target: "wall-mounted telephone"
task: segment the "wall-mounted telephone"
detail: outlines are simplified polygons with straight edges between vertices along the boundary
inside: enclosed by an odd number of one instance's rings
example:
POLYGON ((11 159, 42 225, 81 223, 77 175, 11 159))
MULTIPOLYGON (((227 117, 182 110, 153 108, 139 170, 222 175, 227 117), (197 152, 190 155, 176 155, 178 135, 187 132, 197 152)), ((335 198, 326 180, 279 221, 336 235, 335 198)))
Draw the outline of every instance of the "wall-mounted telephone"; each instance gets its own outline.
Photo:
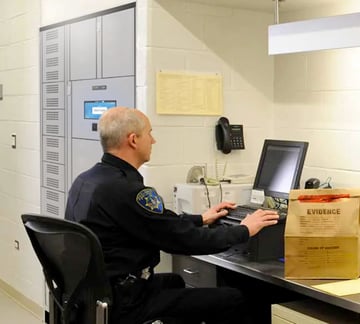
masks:
POLYGON ((217 149, 221 151, 226 154, 230 153, 232 149, 245 149, 243 131, 243 125, 231 125, 226 117, 221 117, 218 121, 215 131, 217 147, 217 149))

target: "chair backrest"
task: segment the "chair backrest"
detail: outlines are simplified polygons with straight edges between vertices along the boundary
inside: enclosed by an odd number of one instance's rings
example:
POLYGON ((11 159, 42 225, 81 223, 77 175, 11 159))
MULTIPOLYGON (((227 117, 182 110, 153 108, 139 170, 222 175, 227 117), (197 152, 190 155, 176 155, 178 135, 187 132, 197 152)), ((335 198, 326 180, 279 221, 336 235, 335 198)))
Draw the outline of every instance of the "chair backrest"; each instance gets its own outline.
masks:
MULTIPOLYGON (((77 323, 85 323, 90 324, 99 322, 98 310, 97 305, 101 307, 111 303, 111 289, 106 277, 103 254, 100 242, 94 233, 89 229, 81 224, 62 219, 32 214, 22 214, 22 220, 35 252, 42 266, 47 284, 61 315, 62 324, 77 323)), ((100 321, 106 322, 106 319, 100 321)))

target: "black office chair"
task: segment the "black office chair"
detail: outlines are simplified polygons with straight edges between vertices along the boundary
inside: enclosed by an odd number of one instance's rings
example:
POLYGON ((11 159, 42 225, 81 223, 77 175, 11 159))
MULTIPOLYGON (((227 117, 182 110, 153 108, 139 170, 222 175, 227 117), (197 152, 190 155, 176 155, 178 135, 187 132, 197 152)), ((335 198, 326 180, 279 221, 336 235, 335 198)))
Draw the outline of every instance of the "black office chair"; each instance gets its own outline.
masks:
MULTIPOLYGON (((78 223, 62 219, 32 214, 23 214, 21 218, 36 254, 42 266, 46 281, 50 291, 50 324, 107 324, 109 307, 112 300, 111 288, 106 277, 104 261, 101 245, 96 235, 88 228, 78 223)), ((161 318, 147 321, 143 324, 162 324, 179 323, 175 318, 161 318)))
POLYGON ((46 281, 50 291, 51 300, 55 303, 50 305, 50 323, 59 324, 76 324, 85 323, 103 324, 108 323, 108 310, 112 298, 111 289, 106 277, 102 251, 100 243, 92 231, 80 224, 61 219, 31 214, 23 214, 22 220, 35 252, 42 266, 46 281))

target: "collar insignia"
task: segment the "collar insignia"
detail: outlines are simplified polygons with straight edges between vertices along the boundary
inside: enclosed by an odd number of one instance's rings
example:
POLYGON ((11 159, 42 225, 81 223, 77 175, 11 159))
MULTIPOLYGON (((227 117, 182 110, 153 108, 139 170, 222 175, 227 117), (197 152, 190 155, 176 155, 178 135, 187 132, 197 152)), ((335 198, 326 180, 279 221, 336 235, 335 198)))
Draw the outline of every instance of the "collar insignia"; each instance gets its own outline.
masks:
POLYGON ((145 188, 138 193, 136 197, 136 202, 143 208, 153 213, 159 214, 163 214, 164 207, 162 199, 153 188, 145 188))

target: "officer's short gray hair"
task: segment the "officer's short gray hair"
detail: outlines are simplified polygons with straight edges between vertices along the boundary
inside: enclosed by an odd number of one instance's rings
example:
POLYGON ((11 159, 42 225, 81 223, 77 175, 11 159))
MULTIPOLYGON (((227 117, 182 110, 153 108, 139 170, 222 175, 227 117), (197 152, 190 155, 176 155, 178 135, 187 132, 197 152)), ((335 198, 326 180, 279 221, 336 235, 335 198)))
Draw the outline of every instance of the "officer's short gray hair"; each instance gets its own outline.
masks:
POLYGON ((133 108, 117 107, 108 110, 101 116, 98 127, 100 136, 100 141, 104 152, 107 152, 112 149, 117 147, 123 143, 129 134, 134 133, 140 135, 145 127, 145 121, 142 117, 140 112, 133 108))

